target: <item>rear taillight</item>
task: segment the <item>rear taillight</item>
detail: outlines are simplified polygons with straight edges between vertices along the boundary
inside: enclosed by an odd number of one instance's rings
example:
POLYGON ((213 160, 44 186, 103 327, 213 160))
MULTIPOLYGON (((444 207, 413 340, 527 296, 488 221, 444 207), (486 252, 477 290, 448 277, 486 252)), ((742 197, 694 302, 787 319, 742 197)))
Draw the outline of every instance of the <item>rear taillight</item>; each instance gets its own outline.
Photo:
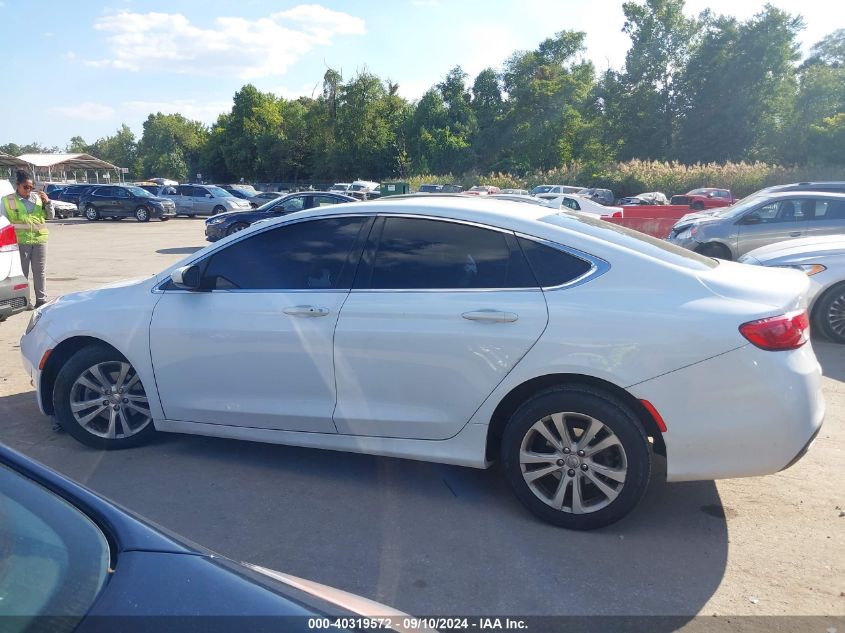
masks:
POLYGON ((791 350, 799 348, 809 340, 809 320, 806 310, 802 310, 746 323, 739 327, 741 334, 754 345, 764 350, 775 351, 791 350))
POLYGON ((610 216, 613 218, 623 218, 623 211, 616 211, 610 216))
POLYGON ((16 251, 18 248, 17 240, 15 230, 12 224, 0 229, 0 252, 16 251))

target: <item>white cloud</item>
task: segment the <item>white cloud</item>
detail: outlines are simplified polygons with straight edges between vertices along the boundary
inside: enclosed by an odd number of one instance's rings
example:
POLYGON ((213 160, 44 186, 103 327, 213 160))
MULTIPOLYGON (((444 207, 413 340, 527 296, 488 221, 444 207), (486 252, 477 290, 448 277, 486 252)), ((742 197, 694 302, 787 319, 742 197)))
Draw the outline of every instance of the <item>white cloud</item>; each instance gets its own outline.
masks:
POLYGON ((316 97, 321 94, 322 88, 322 81, 317 82, 310 82, 294 88, 282 85, 269 88, 269 91, 278 97, 281 97, 287 100, 295 100, 301 97, 316 97))
MULTIPOLYGON (((399 81, 398 94, 408 100, 413 101, 420 99, 428 90, 442 79, 436 78, 430 81, 424 80, 415 80, 399 81)), ((474 78, 473 76, 470 80, 471 82, 474 78)))
POLYGON ((182 14, 122 12, 101 17, 95 21, 94 28, 105 33, 111 49, 108 58, 87 61, 88 65, 95 67, 110 67, 133 72, 161 72, 208 75, 234 75, 245 80, 284 74, 289 67, 318 45, 329 45, 338 35, 363 35, 366 31, 364 19, 316 5, 299 5, 294 8, 254 20, 235 17, 217 17, 210 28, 198 27, 182 14))
POLYGON ((232 106, 231 101, 201 102, 189 99, 184 100, 162 101, 129 101, 122 104, 123 110, 131 115, 146 118, 147 115, 156 113, 171 114, 180 114, 189 119, 196 120, 209 124, 215 122, 219 114, 230 111, 232 106))
POLYGON ((52 107, 52 111, 69 118, 78 119, 89 121, 100 121, 112 118, 115 113, 114 108, 106 105, 94 102, 84 102, 73 105, 52 107))
POLYGON ((465 53, 459 57, 461 67, 469 76, 467 81, 472 82, 480 71, 488 67, 498 69, 509 56, 519 47, 518 42, 511 29, 505 26, 492 23, 485 24, 473 24, 466 27, 465 32, 465 53))

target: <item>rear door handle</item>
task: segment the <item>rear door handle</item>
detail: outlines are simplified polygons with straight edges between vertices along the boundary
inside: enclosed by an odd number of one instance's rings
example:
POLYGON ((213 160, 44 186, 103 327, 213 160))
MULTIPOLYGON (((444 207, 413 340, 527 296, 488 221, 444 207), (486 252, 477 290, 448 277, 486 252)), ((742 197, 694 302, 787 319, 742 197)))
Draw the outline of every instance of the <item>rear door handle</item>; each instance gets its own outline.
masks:
POLYGON ((799 231, 795 231, 797 232, 791 232, 788 234, 792 237, 797 237, 801 235, 801 232, 799 231))
POLYGON ((482 310, 466 312, 462 314, 463 318, 471 321, 494 322, 505 323, 518 321, 518 315, 515 313, 488 309, 486 310, 482 310))
POLYGON ((296 306, 284 309, 284 313, 291 316, 310 317, 321 317, 329 314, 329 309, 307 305, 303 305, 299 306, 296 306))

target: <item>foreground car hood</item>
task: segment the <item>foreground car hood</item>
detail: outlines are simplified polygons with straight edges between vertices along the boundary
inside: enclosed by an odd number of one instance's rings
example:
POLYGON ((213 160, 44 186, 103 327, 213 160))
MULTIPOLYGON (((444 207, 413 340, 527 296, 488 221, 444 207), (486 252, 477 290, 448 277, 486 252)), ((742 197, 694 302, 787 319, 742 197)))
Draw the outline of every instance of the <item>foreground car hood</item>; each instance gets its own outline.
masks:
POLYGON ((745 255, 762 262, 777 258, 822 256, 839 255, 845 255, 845 236, 839 235, 829 235, 782 241, 755 249, 745 255))
POLYGON ((303 591, 323 600, 363 616, 373 617, 382 616, 406 616, 406 614, 381 603, 339 589, 259 566, 248 563, 240 563, 246 567, 292 587, 303 591))

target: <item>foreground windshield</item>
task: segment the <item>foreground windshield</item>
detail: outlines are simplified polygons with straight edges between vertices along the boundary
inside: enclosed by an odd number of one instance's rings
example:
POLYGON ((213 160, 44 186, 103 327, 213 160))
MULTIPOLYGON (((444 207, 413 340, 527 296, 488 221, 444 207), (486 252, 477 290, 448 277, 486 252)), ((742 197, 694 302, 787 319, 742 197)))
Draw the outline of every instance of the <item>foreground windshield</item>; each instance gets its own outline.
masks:
POLYGON ((545 193, 549 192, 552 188, 552 186, 537 186, 531 190, 532 194, 545 193))
POLYGON ((720 217, 734 218, 739 216, 749 209, 755 206, 765 200, 766 196, 753 196, 746 198, 731 206, 725 207, 716 214, 720 217))
POLYGON ((150 192, 140 187, 135 186, 127 188, 131 193, 137 197, 153 197, 150 192))
POLYGON ((51 631, 71 631, 78 625, 78 620, 87 613, 106 581, 109 567, 109 548, 105 536, 89 518, 76 508, 31 480, 4 466, 0 466, 0 621, 12 615, 20 618, 21 630, 26 630, 38 615, 68 616, 52 623, 51 631))

